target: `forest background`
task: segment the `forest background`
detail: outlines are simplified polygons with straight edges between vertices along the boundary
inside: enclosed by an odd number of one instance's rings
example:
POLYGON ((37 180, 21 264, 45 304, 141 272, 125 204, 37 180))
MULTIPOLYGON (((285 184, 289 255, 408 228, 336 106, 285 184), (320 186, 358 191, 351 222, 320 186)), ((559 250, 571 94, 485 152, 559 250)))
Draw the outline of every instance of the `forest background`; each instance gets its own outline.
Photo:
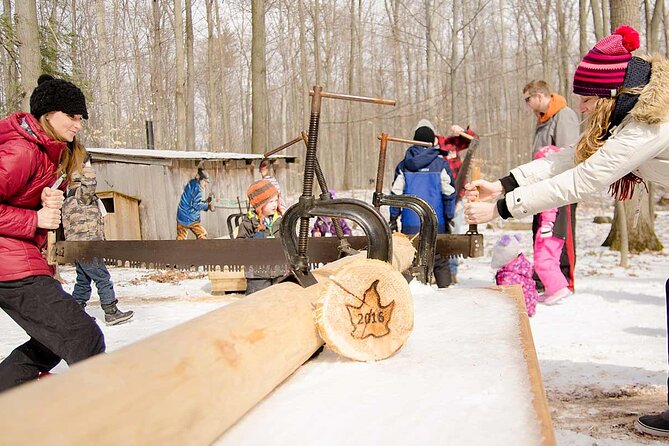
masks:
MULTIPOLYGON (((640 53, 666 53, 669 46, 669 11, 664 0, 351 0, 347 1, 295 0, 2 0, 0 14, 0 114, 29 109, 29 95, 43 71, 68 79, 85 89, 90 117, 82 138, 87 147, 147 147, 147 121, 152 123, 152 148, 260 154, 293 139, 309 126, 310 89, 317 84, 329 92, 397 99, 395 108, 325 98, 320 117, 319 160, 330 185, 340 190, 370 189, 374 182, 378 153, 376 136, 381 132, 410 139, 419 119, 429 118, 443 134, 454 124, 473 127, 482 137, 478 156, 485 178, 500 178, 513 166, 529 161, 535 119, 522 101, 522 88, 530 79, 545 79, 574 106, 571 81, 576 64, 592 45, 623 23, 639 28, 642 39, 640 53)), ((634 224, 634 205, 617 203, 612 230, 605 243, 621 253, 621 265, 628 265, 627 252, 660 251, 664 248, 654 232, 655 202, 666 198, 650 184, 649 193, 632 199, 641 203, 638 224, 634 224)), ((385 176, 387 186, 394 165, 402 158, 405 146, 391 143, 385 176)), ((293 169, 285 185, 289 192, 300 188, 302 168, 293 169)), ((298 145, 286 152, 302 160, 304 148, 298 145)))
MULTIPOLYGON (((377 136, 382 130, 394 136, 410 138, 419 119, 429 118, 441 132, 447 132, 451 124, 470 125, 481 135, 481 156, 486 176, 503 175, 511 166, 529 160, 534 118, 522 101, 523 84, 535 78, 545 79, 574 106, 571 81, 576 64, 594 42, 611 32, 611 7, 626 7, 638 18, 643 50, 665 54, 669 45, 669 12, 663 0, 620 1, 598 0, 357 0, 343 1, 289 0, 1 0, 0 115, 28 108, 28 99, 40 73, 47 72, 70 79, 85 90, 91 114, 82 139, 88 147, 146 148, 145 121, 153 121, 155 149, 198 150, 261 153, 290 140, 308 128, 311 86, 322 85, 325 91, 397 99, 397 106, 391 107, 325 99, 322 108, 318 155, 327 177, 336 189, 369 188, 374 177, 378 148, 377 136)), ((404 146, 390 144, 389 167, 403 156, 404 146)), ((301 158, 305 148, 296 145, 287 152, 301 158)))

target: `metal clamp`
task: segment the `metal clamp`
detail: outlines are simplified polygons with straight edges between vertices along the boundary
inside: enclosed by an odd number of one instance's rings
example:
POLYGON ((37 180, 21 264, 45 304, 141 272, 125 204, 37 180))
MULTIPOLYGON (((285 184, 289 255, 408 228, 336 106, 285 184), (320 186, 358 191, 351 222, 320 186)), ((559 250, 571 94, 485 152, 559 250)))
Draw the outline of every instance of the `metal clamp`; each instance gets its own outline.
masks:
MULTIPOLYGON (((311 92, 311 111, 304 170, 303 191, 298 203, 287 210, 281 224, 282 243, 292 270, 299 283, 305 287, 315 284, 316 280, 309 271, 307 253, 309 229, 309 218, 316 216, 326 216, 334 219, 345 218, 351 219, 360 225, 366 234, 368 243, 367 257, 388 261, 392 258, 392 245, 391 232, 380 213, 366 202, 350 199, 330 199, 324 177, 317 160, 317 146, 320 120, 321 98, 330 98, 389 105, 396 105, 394 100, 322 92, 321 86, 314 86, 311 92), (314 175, 318 177, 319 184, 323 193, 318 203, 313 195, 314 175), (295 230, 299 220, 299 232, 296 238, 295 230)), ((338 237, 341 231, 337 231, 338 237)))
POLYGON ((391 195, 383 194, 383 176, 385 171, 387 147, 388 141, 405 143, 427 147, 432 147, 430 143, 391 137, 386 132, 377 136, 380 141, 379 160, 378 164, 375 191, 373 195, 373 204, 377 209, 384 205, 404 208, 412 210, 418 215, 420 222, 420 235, 417 254, 412 265, 412 272, 422 283, 430 284, 434 263, 435 250, 438 228, 438 221, 435 211, 426 201, 419 197, 410 195, 391 195))
POLYGON ((317 200, 313 197, 300 197, 299 202, 288 209, 281 220, 281 240, 293 273, 300 284, 304 287, 311 286, 317 282, 309 270, 309 260, 306 254, 307 240, 299 236, 295 230, 298 223, 316 216, 326 216, 334 219, 344 218, 352 220, 359 224, 367 236, 367 258, 377 259, 388 262, 392 259, 392 235, 390 229, 383 218, 374 207, 360 200, 348 199, 334 199, 325 201, 317 200))

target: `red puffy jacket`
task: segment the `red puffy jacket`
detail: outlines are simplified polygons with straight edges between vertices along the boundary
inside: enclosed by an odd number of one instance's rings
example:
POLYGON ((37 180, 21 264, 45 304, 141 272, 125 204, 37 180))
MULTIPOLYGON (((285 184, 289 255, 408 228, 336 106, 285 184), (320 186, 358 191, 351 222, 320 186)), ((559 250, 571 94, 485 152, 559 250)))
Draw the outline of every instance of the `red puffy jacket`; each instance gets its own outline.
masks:
POLYGON ((60 155, 66 147, 65 143, 53 140, 47 135, 33 116, 26 113, 15 113, 0 121, 0 281, 10 281, 38 275, 53 275, 54 271, 47 263, 41 252, 46 244, 47 230, 37 228, 37 212, 41 207, 41 193, 43 188, 52 186, 57 178, 57 168, 60 155))

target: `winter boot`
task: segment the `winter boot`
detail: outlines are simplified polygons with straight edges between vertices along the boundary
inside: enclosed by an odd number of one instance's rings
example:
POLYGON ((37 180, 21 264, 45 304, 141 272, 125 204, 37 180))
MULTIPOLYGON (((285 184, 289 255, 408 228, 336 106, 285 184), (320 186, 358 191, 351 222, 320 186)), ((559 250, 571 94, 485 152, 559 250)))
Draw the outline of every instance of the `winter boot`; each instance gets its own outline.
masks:
POLYGON ((102 308, 105 314, 105 321, 106 325, 115 325, 123 323, 127 321, 133 317, 134 313, 133 311, 121 312, 117 307, 117 301, 110 304, 101 304, 102 308))
POLYGON ((657 415, 647 415, 639 417, 635 422, 635 427, 639 432, 658 437, 669 437, 669 410, 657 415))
POLYGON ((573 293, 566 287, 565 287, 550 295, 544 294, 539 299, 539 301, 547 305, 554 305, 560 301, 564 298, 569 296, 573 293))

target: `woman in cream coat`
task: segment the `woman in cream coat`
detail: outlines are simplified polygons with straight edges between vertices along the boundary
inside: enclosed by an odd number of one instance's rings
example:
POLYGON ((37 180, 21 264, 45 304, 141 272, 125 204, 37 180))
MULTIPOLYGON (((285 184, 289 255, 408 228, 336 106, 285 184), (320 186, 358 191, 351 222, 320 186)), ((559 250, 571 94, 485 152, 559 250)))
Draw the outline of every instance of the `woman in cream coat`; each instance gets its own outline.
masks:
MULTIPOLYGON (((630 53, 639 47, 639 34, 631 27, 623 26, 597 43, 580 62, 574 75, 573 90, 580 98, 579 110, 588 117, 586 129, 577 144, 545 158, 539 159, 511 170, 509 175, 495 182, 476 180, 465 186, 470 202, 465 205, 465 217, 470 224, 484 223, 497 217, 508 218, 522 218, 544 210, 577 202, 589 195, 608 189, 617 200, 629 199, 637 187, 646 192, 648 181, 669 187, 669 62, 661 57, 634 58, 630 53)), ((657 415, 641 416, 634 425, 639 431, 656 436, 669 436, 669 410, 657 415)), ((667 281, 667 300, 669 303, 669 281, 667 281)))

